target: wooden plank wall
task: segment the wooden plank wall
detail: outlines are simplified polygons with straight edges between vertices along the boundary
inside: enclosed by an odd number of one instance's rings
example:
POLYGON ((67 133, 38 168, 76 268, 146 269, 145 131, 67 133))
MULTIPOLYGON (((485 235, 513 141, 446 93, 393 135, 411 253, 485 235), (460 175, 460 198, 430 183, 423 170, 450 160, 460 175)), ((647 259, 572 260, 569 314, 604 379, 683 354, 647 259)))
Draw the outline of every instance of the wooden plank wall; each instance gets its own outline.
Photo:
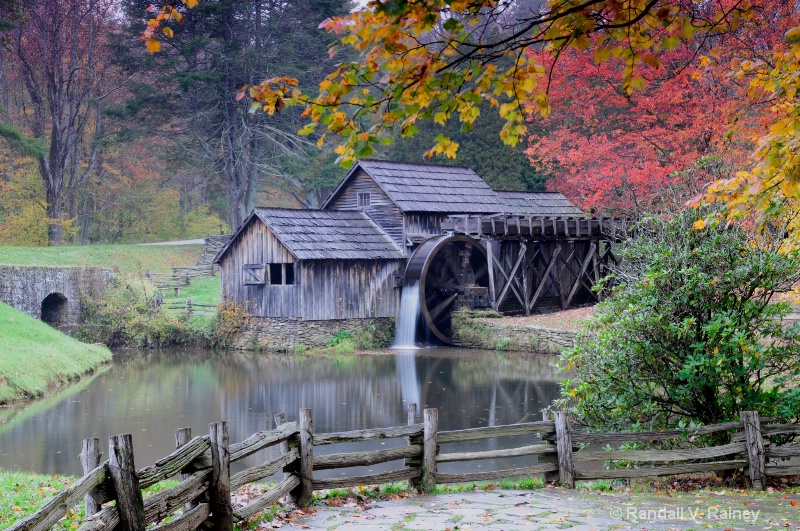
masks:
POLYGON ((403 243, 403 215, 399 208, 395 205, 389 197, 366 172, 360 169, 341 190, 339 194, 328 206, 327 210, 364 210, 402 249, 403 243), (357 200, 358 193, 371 193, 371 206, 363 209, 358 207, 357 200))
POLYGON ((411 212, 404 213, 404 242, 406 236, 411 236, 423 234, 431 237, 443 234, 442 228, 442 224, 447 218, 448 214, 411 212))
MULTIPOLYGON (((223 300, 246 303, 249 313, 255 316, 266 317, 301 317, 300 296, 301 285, 244 285, 243 266, 247 264, 296 263, 292 255, 260 220, 254 217, 239 237, 239 241, 233 242, 228 252, 222 261, 220 274, 223 300)), ((301 278, 301 264, 296 264, 295 278, 301 278)))
POLYGON ((394 275, 402 275, 405 265, 405 260, 316 260, 303 262, 302 275, 300 286, 302 291, 303 311, 301 315, 304 320, 315 320, 384 317, 395 317, 399 314, 400 288, 395 288, 394 275))

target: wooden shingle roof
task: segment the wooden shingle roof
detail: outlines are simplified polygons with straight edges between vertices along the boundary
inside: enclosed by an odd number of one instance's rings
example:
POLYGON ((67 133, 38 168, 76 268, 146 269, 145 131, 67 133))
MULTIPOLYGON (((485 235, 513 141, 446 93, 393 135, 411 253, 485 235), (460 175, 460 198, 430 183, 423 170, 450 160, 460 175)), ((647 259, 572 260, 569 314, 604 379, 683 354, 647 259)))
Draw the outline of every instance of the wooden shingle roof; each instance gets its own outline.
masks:
POLYGON ((503 211, 504 205, 494 192, 473 170, 463 167, 393 162, 368 159, 358 161, 354 168, 323 205, 324 209, 359 167, 366 171, 400 209, 405 212, 478 213, 495 213, 503 211))
POLYGON ((266 224, 280 242, 299 260, 334 259, 403 259, 404 255, 389 237, 361 211, 337 211, 303 210, 272 208, 256 208, 253 214, 266 224))
POLYGON ((584 212, 579 208, 572 204, 563 194, 555 192, 523 192, 497 191, 496 193, 506 205, 504 212, 510 214, 540 216, 583 216, 584 212))

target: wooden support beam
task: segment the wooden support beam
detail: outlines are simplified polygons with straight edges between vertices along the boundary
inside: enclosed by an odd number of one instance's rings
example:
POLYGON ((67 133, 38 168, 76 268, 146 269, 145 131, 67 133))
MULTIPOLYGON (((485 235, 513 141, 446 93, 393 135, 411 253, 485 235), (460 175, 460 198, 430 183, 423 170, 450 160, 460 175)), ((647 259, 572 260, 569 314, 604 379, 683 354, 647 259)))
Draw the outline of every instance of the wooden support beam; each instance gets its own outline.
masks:
MULTIPOLYGON (((497 307, 499 307, 508 292, 510 287, 522 305, 525 305, 524 299, 514 286, 512 286, 512 282, 517 271, 524 257, 523 247, 520 252, 514 265, 507 276, 502 269, 499 270, 506 279, 506 282, 499 294, 497 303, 497 307)), ((524 242, 520 244, 524 247, 524 242)))
POLYGON ((494 264, 493 245, 492 240, 484 240, 483 242, 486 250, 488 270, 489 284, 488 291, 491 307, 496 310, 497 308, 495 295, 496 293, 496 283, 494 271, 494 264))
POLYGON ((542 274, 542 279, 531 300, 529 310, 532 310, 538 301, 547 282, 548 275, 550 275, 554 266, 557 262, 561 251, 561 244, 559 243, 556 247, 543 275, 542 274))
POLYGON ((593 241, 590 245, 590 248, 583 261, 581 265, 581 268, 575 281, 570 292, 566 302, 566 305, 568 308, 580 284, 583 284, 582 278, 586 271, 590 262, 594 255, 595 244, 593 241))

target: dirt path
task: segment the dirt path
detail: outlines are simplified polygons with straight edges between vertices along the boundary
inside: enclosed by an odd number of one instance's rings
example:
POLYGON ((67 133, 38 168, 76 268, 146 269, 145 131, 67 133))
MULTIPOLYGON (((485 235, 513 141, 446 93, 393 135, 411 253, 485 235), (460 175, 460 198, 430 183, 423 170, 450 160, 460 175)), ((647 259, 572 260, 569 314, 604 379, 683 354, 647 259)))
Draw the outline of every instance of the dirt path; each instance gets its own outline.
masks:
POLYGON ((321 504, 292 519, 260 524, 259 529, 275 527, 294 527, 317 530, 340 531, 355 529, 361 531, 444 530, 528 530, 545 531, 570 529, 576 531, 629 530, 652 530, 677 531, 708 529, 753 531, 775 529, 800 530, 800 495, 764 494, 745 491, 718 493, 707 491, 667 494, 587 493, 550 488, 532 491, 509 491, 499 490, 428 496, 413 496, 397 500, 373 501, 366 504, 346 503, 338 507, 321 504))

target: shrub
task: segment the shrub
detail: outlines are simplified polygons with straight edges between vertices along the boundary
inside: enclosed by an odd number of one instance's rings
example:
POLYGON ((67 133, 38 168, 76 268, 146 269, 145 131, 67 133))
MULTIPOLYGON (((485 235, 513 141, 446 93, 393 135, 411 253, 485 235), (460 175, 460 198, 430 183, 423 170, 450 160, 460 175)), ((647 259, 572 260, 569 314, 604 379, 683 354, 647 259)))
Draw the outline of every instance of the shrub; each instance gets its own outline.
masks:
POLYGON ((81 310, 83 324, 78 334, 84 341, 101 342, 110 347, 136 347, 140 348, 161 347, 179 343, 185 343, 192 335, 188 321, 169 315, 154 301, 155 290, 148 280, 121 274, 115 281, 114 285, 105 292, 103 299, 99 300, 86 299, 82 301, 81 310))
POLYGON ((560 365, 573 373, 562 385, 562 397, 556 405, 570 411, 588 424, 607 429, 653 429, 698 423, 708 424, 737 419, 741 410, 756 410, 766 415, 797 419, 800 408, 800 389, 796 388, 800 371, 800 328, 781 321, 790 311, 789 303, 776 301, 775 294, 790 292, 800 276, 797 251, 779 252, 780 238, 749 233, 740 226, 708 226, 699 230, 692 228, 697 212, 683 212, 670 219, 654 217, 644 220, 639 233, 624 249, 622 266, 617 268, 606 285, 613 285, 610 298, 598 305, 586 331, 579 335, 575 347, 562 355, 560 365))
POLYGON ((245 327, 250 316, 243 305, 228 301, 217 305, 217 313, 211 324, 210 338, 212 345, 216 347, 229 348, 233 345, 234 340, 245 327))

